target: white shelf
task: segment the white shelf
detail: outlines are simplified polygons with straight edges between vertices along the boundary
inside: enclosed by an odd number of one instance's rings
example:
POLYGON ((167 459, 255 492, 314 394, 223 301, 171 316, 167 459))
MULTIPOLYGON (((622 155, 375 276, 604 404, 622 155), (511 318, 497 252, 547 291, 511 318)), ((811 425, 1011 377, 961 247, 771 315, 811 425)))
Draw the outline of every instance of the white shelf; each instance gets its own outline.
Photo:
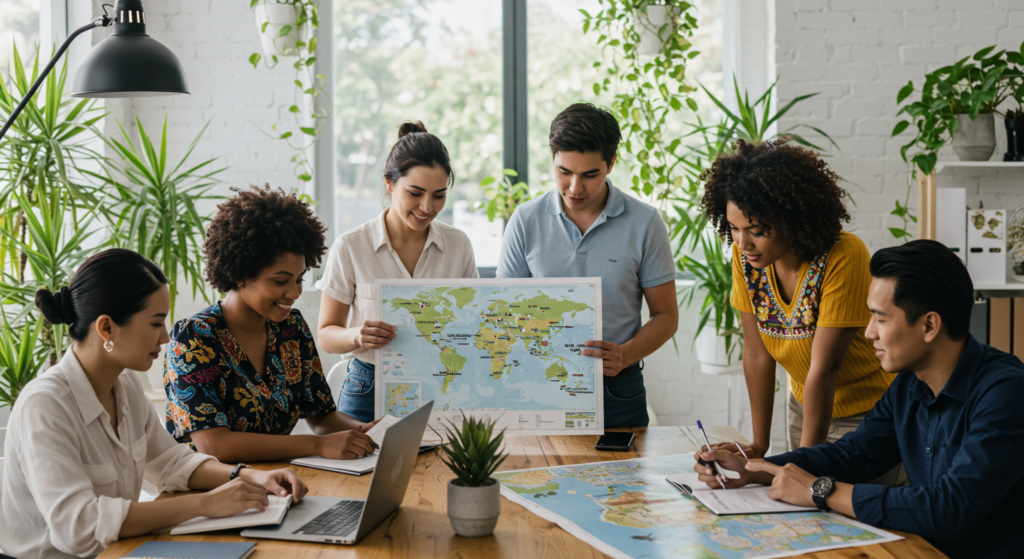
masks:
POLYGON ((996 160, 988 161, 938 161, 935 166, 935 172, 938 173, 947 167, 960 168, 1015 168, 1024 169, 1024 162, 1007 162, 996 160))
POLYGON ((1005 283, 974 283, 974 290, 981 293, 984 297, 995 297, 1024 296, 1024 277, 1014 276, 1010 275, 1007 279, 1005 283))

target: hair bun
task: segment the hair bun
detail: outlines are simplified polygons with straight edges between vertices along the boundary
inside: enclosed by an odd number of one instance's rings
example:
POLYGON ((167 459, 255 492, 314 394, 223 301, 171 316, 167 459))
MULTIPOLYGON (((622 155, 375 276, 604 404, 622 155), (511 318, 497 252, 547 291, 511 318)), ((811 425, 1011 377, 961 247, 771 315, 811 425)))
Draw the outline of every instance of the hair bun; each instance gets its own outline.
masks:
POLYGON ((399 126, 398 137, 400 139, 412 133, 427 133, 427 130, 424 124, 420 121, 409 121, 411 122, 406 122, 399 126))
POLYGON ((45 319, 52 324, 72 324, 75 319, 75 314, 73 310, 69 291, 67 286, 63 286, 54 293, 44 288, 37 290, 35 297, 35 303, 45 319))

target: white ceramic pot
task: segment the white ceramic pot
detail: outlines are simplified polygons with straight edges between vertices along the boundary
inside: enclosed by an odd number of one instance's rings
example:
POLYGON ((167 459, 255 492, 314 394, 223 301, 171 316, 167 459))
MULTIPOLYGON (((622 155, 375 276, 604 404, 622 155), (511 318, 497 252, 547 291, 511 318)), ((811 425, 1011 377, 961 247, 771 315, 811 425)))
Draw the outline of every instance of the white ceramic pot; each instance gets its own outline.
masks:
POLYGON ((639 53, 643 55, 652 56, 659 54, 665 41, 672 37, 673 25, 662 30, 666 22, 668 14, 675 15, 675 8, 670 9, 663 5, 651 5, 646 7, 646 15, 640 11, 634 11, 634 20, 636 29, 640 35, 639 53))
POLYGON ((451 479, 448 485, 448 516, 457 535, 465 537, 480 537, 492 534, 496 526, 501 512, 500 491, 500 483, 492 477, 488 480, 490 484, 478 487, 469 487, 457 484, 459 478, 451 479))
MULTIPOLYGON (((735 347, 730 358, 726 351, 726 342, 724 337, 716 335, 714 325, 708 324, 699 334, 695 342, 695 354, 701 365, 701 371, 706 374, 720 375, 739 374, 743 371, 740 359, 740 347, 735 347)), ((739 335, 737 334, 732 337, 733 344, 738 343, 739 335)))
POLYGON ((958 124, 958 129, 952 136, 952 146, 961 161, 988 161, 994 152, 996 145, 994 114, 980 114, 973 122, 967 114, 956 115, 956 120, 958 124))
POLYGON ((254 8, 256 17, 257 28, 260 34, 263 51, 267 56, 290 57, 298 56, 298 52, 293 45, 300 39, 300 31, 297 26, 298 10, 291 4, 279 4, 269 0, 259 4, 254 8), (291 26, 290 32, 281 37, 280 32, 286 26, 291 26))

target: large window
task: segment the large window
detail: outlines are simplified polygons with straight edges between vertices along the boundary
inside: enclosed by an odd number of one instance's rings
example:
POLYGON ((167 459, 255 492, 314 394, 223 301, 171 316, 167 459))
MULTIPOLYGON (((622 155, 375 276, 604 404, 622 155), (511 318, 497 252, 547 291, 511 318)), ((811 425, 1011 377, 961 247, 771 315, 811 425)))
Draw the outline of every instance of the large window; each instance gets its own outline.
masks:
MULTIPOLYGON (((507 0, 337 0, 334 4, 336 177, 333 236, 374 218, 382 210, 383 182, 380 173, 401 121, 420 120, 449 147, 458 182, 439 218, 470 233, 479 266, 496 265, 503 225, 489 223, 484 215, 468 211, 483 195, 478 181, 508 165, 524 174, 533 189, 553 188, 551 158, 547 138, 550 122, 561 109, 580 100, 608 106, 615 100, 610 93, 595 95, 591 84, 604 77, 592 64, 603 57, 594 35, 583 35, 581 8, 595 14, 601 7, 597 0, 526 0, 524 27, 507 0), (527 157, 510 157, 516 146, 504 146, 510 136, 504 128, 511 121, 525 127, 527 157), (525 69, 525 86, 508 77, 509 63, 525 69), (526 114, 518 120, 504 113, 513 98, 513 108, 526 114)), ((693 41, 703 55, 690 62, 689 75, 721 95, 722 0, 696 0, 700 29, 693 41)), ((622 164, 613 171, 612 181, 625 190, 629 185, 629 169, 622 164)), ((703 118, 712 117, 711 103, 697 95, 703 118)), ((677 122, 673 127, 682 132, 685 122, 677 122)), ((515 0, 515 10, 523 10, 524 5, 515 0)))
POLYGON ((16 45, 23 59, 29 58, 34 55, 39 40, 40 30, 40 0, 0 0, 0 74, 6 75, 13 51, 12 45, 16 45))

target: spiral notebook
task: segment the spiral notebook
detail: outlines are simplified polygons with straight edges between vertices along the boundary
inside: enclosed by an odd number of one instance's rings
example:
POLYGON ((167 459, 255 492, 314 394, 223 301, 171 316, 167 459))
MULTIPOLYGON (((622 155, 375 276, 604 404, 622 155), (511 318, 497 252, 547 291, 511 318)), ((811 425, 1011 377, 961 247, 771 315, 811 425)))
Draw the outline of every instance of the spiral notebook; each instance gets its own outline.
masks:
POLYGON ((283 520, 292 502, 291 496, 283 497, 268 495, 269 504, 264 511, 253 509, 232 516, 219 518, 198 517, 180 524, 171 530, 171 535, 178 535, 267 525, 280 524, 283 520))

